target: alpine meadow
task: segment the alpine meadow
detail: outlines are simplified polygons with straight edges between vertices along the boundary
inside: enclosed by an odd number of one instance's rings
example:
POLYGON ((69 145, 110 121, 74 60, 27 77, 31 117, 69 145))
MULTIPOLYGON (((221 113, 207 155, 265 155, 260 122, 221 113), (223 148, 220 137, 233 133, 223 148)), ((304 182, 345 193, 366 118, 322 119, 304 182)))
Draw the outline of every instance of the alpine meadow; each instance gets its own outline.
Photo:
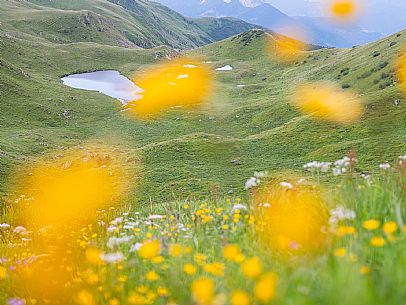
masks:
MULTIPOLYGON (((307 12, 308 1, 296 0, 298 17, 280 11, 276 1, 217 0, 174 2, 168 7, 150 0, 0 0, 0 304, 158 305, 335 305, 406 305, 406 30, 387 36, 365 28, 358 21, 371 9, 361 0, 313 0, 310 7, 323 9, 307 12), (334 41, 332 34, 360 43, 349 48, 317 44, 313 41, 334 41), (329 24, 329 28, 313 32, 301 23, 305 18, 310 23, 329 24), (365 45, 365 36, 382 38, 365 45), (276 15, 285 22, 277 27, 276 15)), ((388 1, 385 11, 392 9, 388 1)))

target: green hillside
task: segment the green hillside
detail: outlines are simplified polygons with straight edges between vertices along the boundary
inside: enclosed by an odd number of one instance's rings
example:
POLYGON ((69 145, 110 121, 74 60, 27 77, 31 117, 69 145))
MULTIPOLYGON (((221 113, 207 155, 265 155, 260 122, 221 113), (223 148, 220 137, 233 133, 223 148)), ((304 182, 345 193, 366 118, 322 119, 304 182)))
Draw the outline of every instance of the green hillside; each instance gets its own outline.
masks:
MULTIPOLYGON (((404 98, 393 80, 393 61, 406 38, 406 33, 400 33, 370 45, 348 49, 323 49, 310 52, 304 60, 288 66, 276 64, 263 51, 263 31, 250 31, 232 38, 203 47, 192 52, 212 61, 213 69, 228 64, 235 69, 227 72, 217 72, 217 86, 211 107, 190 112, 172 111, 156 121, 142 121, 127 118, 120 110, 119 103, 103 95, 65 87, 60 80, 61 76, 73 73, 106 69, 115 69, 129 76, 171 53, 167 48, 144 49, 116 47, 111 39, 116 39, 121 32, 108 27, 104 35, 96 36, 101 32, 90 30, 85 42, 80 42, 76 32, 61 34, 59 28, 45 26, 53 19, 60 20, 61 16, 48 14, 50 10, 62 15, 68 21, 87 14, 79 5, 83 1, 69 1, 72 10, 64 11, 41 7, 26 2, 0 0, 2 27, 0 31, 0 170, 1 192, 5 191, 10 176, 16 169, 25 168, 32 161, 45 155, 63 153, 65 148, 97 139, 102 142, 123 147, 130 158, 142 160, 140 194, 134 200, 146 200, 152 194, 157 198, 187 197, 192 194, 206 196, 208 190, 218 188, 220 193, 241 193, 245 181, 255 170, 269 170, 276 173, 282 169, 301 170, 303 163, 316 159, 335 160, 343 156, 352 148, 356 149, 361 169, 374 172, 377 163, 394 159, 406 151, 405 132, 406 107, 404 98), (362 94, 368 109, 360 122, 350 126, 339 126, 316 122, 297 113, 288 103, 290 88, 296 81, 331 79, 362 94), (21 22, 22 16, 31 23, 21 22)), ((100 14, 112 5, 99 0, 98 11, 88 14, 100 14)), ((91 18, 92 27, 104 26, 104 19, 91 18)), ((115 4, 110 14, 117 14, 124 11, 115 4)), ((62 2, 46 2, 59 9, 62 2)))
POLYGON ((4 26, 11 30, 19 31, 42 38, 54 43, 91 42, 124 47, 135 47, 150 48, 161 45, 167 45, 175 48, 186 49, 197 47, 211 42, 229 37, 254 27, 253 25, 238 20, 228 19, 216 21, 203 28, 198 25, 201 21, 188 19, 169 9, 157 3, 143 0, 129 0, 125 1, 111 0, 73 0, 69 1, 59 0, 40 0, 12 1, 0 0, 1 9, 0 16, 4 26))

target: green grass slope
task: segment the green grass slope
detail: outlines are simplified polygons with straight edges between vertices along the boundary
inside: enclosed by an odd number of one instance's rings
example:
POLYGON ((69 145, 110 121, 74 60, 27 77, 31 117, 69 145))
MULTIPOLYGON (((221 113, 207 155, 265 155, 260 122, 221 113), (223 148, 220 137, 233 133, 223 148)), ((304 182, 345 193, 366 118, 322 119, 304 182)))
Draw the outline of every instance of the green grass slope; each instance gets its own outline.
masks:
POLYGON ((0 0, 1 9, 0 16, 3 24, 12 29, 46 39, 54 43, 93 42, 114 46, 151 48, 156 46, 163 45, 184 49, 189 49, 228 37, 254 27, 254 26, 238 20, 230 19, 214 21, 202 28, 192 20, 188 19, 173 11, 154 2, 139 0, 109 0, 73 0, 69 1, 61 0, 42 0, 10 1, 0 0))
POLYGON ((352 148, 357 149, 360 169, 374 172, 377 163, 392 160, 406 151, 405 100, 393 79, 393 62, 406 39, 406 33, 401 33, 369 45, 350 49, 323 49, 309 52, 305 59, 288 66, 276 64, 263 51, 263 31, 250 31, 232 38, 197 49, 193 53, 213 62, 213 69, 228 64, 234 67, 232 71, 216 72, 217 86, 210 108, 187 112, 174 110, 155 121, 141 121, 128 118, 121 112, 119 103, 101 94, 65 87, 60 80, 61 76, 72 73, 105 69, 115 69, 129 76, 158 61, 165 49, 131 49, 92 42, 56 43, 48 38, 18 30, 16 18, 9 18, 21 10, 41 10, 45 8, 23 2, 0 0, 9 11, 0 31, 0 175, 1 189, 4 193, 13 173, 45 155, 56 155, 71 146, 80 145, 95 139, 119 147, 125 147, 130 159, 141 159, 143 167, 138 176, 142 178, 137 200, 145 201, 152 196, 158 198, 186 197, 192 194, 205 196, 210 189, 217 189, 221 193, 240 193, 246 179, 256 170, 269 170, 275 173, 285 170, 302 170, 302 164, 315 159, 332 160, 340 158, 352 148), (367 110, 361 121, 351 126, 339 126, 317 122, 296 112, 288 103, 291 85, 303 81, 321 79, 334 80, 362 94, 367 110))

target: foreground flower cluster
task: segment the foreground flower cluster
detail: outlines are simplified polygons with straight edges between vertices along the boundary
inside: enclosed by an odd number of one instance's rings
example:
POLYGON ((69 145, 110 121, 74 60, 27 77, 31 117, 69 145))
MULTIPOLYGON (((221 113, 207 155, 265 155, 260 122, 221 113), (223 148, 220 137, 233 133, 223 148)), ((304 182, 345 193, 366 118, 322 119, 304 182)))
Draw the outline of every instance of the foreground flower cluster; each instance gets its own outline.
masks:
MULTIPOLYGON (((366 179, 352 168, 355 159, 345 158, 333 166, 348 169, 342 172, 340 186, 331 188, 325 197, 312 176, 280 182, 269 191, 266 175, 261 174, 261 180, 250 188, 251 195, 244 198, 212 199, 205 202, 188 201, 157 204, 153 214, 148 207, 126 211, 113 207, 97 211, 96 220, 80 227, 65 225, 63 234, 60 227, 49 226, 30 231, 21 225, 5 222, 0 224, 0 284, 3 301, 9 304, 80 304, 84 305, 103 304, 194 304, 203 305, 294 304, 296 298, 307 299, 310 304, 317 304, 316 290, 322 287, 328 291, 333 282, 337 289, 345 289, 344 279, 356 280, 360 288, 352 297, 372 298, 379 294, 396 289, 401 283, 401 277, 390 286, 380 285, 389 270, 395 270, 400 261, 394 260, 406 247, 404 197, 405 183, 403 157, 390 170, 381 168, 381 173, 366 179), (285 204, 288 208, 285 216, 282 208, 285 204)), ((315 161, 306 165, 305 169, 315 168, 320 174, 333 176, 334 172, 325 173, 333 163, 315 161)), ((18 202, 31 202, 31 198, 21 196, 18 202)), ((325 301, 330 300, 327 293, 325 301)))

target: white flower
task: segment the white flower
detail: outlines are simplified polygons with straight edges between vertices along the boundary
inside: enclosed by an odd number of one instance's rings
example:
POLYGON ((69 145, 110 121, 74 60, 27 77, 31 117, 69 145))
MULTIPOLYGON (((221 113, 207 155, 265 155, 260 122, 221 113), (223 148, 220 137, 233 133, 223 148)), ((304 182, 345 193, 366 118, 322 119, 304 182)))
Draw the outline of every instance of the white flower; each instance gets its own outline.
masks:
POLYGON ((6 229, 10 228, 10 225, 6 223, 2 223, 1 225, 0 223, 0 229, 6 229))
POLYGON ((112 249, 116 246, 118 246, 122 244, 126 244, 134 238, 133 236, 124 236, 120 237, 110 237, 107 243, 107 246, 111 249, 112 249))
POLYGON ((399 159, 403 161, 406 161, 406 155, 402 155, 404 156, 399 156, 399 159))
POLYGON ((133 245, 130 250, 131 254, 132 252, 136 252, 139 251, 140 247, 141 249, 142 243, 137 243, 133 245))
POLYGON ((110 222, 112 225, 117 225, 123 222, 124 218, 123 220, 123 217, 119 217, 115 219, 110 222))
POLYGON ((238 210, 246 210, 247 208, 245 205, 241 204, 235 204, 232 209, 233 211, 238 210))
POLYGON ((281 181, 280 186, 285 188, 292 189, 294 188, 292 184, 288 182, 282 182, 281 181))
POLYGON ((303 166, 305 170, 311 170, 309 171, 315 170, 319 170, 322 172, 328 172, 329 169, 332 163, 330 162, 323 162, 317 161, 313 161, 308 163, 303 166))
POLYGON ((268 176, 268 172, 266 171, 262 171, 258 172, 254 172, 254 177, 258 179, 267 177, 268 176))
POLYGON ((149 218, 150 220, 154 220, 163 219, 164 217, 164 215, 150 215, 149 218))
POLYGON ((26 235, 27 231, 25 227, 21 226, 16 226, 18 227, 14 228, 13 233, 20 234, 24 235, 25 233, 26 235))
POLYGON ((332 224, 334 224, 340 221, 347 220, 354 220, 356 216, 356 214, 354 211, 347 208, 343 206, 338 206, 334 209, 330 210, 330 217, 329 222, 332 224))
POLYGON ((391 165, 388 163, 383 163, 379 165, 379 168, 383 170, 387 170, 391 168, 391 165))
POLYGON ((252 177, 248 179, 245 184, 245 188, 246 190, 250 189, 259 185, 258 179, 254 177, 252 177))
POLYGON ((100 256, 100 257, 104 262, 109 263, 115 263, 123 260, 124 259, 124 255, 122 253, 118 252, 116 253, 102 253, 100 256))

